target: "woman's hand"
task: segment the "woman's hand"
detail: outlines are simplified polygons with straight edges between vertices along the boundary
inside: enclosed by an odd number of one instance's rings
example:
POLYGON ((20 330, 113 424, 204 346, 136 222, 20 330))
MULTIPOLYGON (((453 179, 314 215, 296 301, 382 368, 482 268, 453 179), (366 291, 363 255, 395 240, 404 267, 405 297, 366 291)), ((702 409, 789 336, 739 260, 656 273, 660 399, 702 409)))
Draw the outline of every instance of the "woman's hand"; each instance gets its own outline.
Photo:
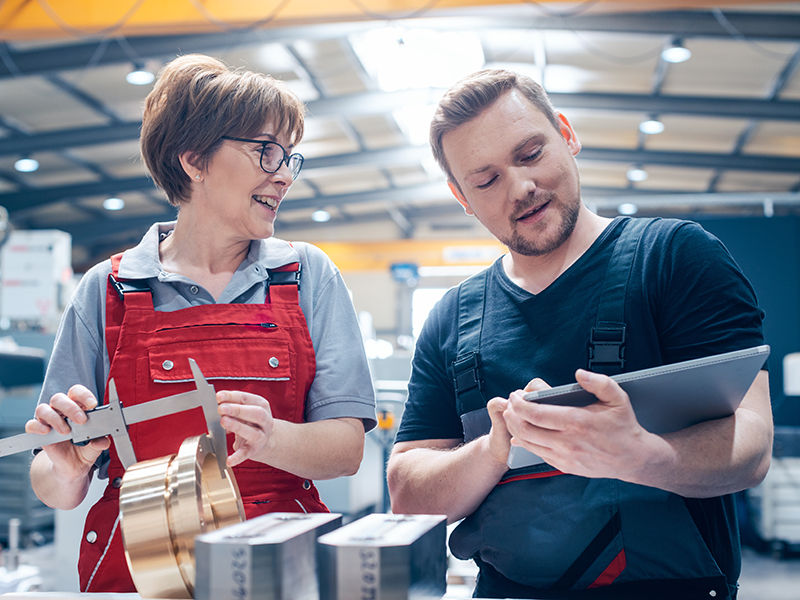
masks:
POLYGON ((271 449, 273 439, 274 421, 269 402, 264 398, 255 394, 238 391, 217 391, 218 410, 221 417, 221 423, 224 429, 235 436, 233 447, 235 452, 227 458, 227 463, 231 468, 249 459, 266 462, 265 458, 271 449))
MULTIPOLYGON (((60 392, 53 395, 48 404, 39 404, 36 408, 34 417, 25 424, 25 432, 36 434, 46 434, 53 430, 63 434, 70 434, 71 428, 67 419, 79 424, 87 423, 86 411, 97 407, 97 400, 87 388, 81 385, 73 385, 66 394, 60 392)), ((54 475, 65 481, 72 481, 86 478, 99 455, 110 446, 110 438, 104 437, 90 441, 87 445, 76 445, 68 440, 43 446, 43 450, 51 461, 54 475)))

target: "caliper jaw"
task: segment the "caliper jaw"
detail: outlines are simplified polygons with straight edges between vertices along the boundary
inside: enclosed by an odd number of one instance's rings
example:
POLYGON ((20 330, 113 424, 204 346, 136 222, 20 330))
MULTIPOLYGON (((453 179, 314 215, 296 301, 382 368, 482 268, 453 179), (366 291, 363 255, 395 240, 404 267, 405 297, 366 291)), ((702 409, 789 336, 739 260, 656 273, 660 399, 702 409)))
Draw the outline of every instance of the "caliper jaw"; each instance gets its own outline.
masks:
POLYGON ((113 377, 109 382, 108 403, 86 413, 87 419, 86 423, 81 424, 73 421, 69 421, 72 432, 72 441, 76 444, 84 444, 109 434, 114 442, 117 454, 123 467, 127 469, 137 462, 134 450, 128 432, 121 404, 116 389, 113 377))

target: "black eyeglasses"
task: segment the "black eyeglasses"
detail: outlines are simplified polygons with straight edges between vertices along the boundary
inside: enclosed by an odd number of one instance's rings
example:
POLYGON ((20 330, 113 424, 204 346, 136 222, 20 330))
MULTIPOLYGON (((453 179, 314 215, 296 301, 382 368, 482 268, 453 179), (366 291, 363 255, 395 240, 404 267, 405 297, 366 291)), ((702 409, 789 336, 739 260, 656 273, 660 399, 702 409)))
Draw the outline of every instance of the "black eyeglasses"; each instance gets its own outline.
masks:
POLYGON ((271 174, 277 172, 280 168, 284 161, 291 172, 292 180, 295 180, 301 171, 304 161, 304 157, 298 153, 288 154, 284 148, 279 143, 267 140, 259 140, 227 136, 222 136, 222 139, 259 144, 261 145, 260 166, 263 171, 271 174))

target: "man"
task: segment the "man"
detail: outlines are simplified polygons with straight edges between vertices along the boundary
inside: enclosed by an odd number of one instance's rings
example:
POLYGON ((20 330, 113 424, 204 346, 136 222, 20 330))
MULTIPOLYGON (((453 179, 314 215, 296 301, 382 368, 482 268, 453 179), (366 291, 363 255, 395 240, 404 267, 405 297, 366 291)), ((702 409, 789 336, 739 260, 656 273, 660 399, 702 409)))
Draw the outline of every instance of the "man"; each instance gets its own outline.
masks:
POLYGON ((734 598, 741 565, 733 493, 759 483, 770 466, 772 427, 767 372, 761 371, 734 415, 658 437, 639 426, 626 393, 607 375, 681 361, 763 344, 762 318, 753 290, 722 244, 694 223, 669 219, 601 218, 582 204, 576 162, 581 144, 566 117, 554 111, 542 88, 531 79, 502 70, 487 70, 464 79, 442 98, 431 127, 431 145, 453 192, 467 214, 475 216, 509 251, 490 268, 449 291, 430 314, 416 347, 406 408, 387 471, 393 511, 397 513, 442 513, 452 522, 465 519, 450 536, 451 549, 458 558, 474 558, 480 569, 474 596, 497 598, 734 598), (536 390, 576 381, 599 400, 588 407, 563 407, 526 402, 519 387, 536 390), (509 471, 506 463, 511 443, 541 456, 545 464, 509 471), (474 415, 488 406, 487 433, 473 440, 474 415))

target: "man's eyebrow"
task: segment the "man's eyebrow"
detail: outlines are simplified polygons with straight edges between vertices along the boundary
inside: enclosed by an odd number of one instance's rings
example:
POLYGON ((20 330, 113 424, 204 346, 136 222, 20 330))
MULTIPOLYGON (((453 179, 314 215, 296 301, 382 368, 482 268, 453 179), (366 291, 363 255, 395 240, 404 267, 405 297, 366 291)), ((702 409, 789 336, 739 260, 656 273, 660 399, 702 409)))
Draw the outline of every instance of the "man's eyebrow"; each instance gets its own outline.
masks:
POLYGON ((467 172, 467 176, 484 172, 488 170, 489 170, 490 167, 491 166, 488 165, 474 169, 471 170, 467 172))
MULTIPOLYGON (((532 142, 539 142, 543 139, 543 134, 537 133, 532 135, 525 139, 512 149, 512 154, 516 153, 523 149, 527 145, 532 142)), ((467 176, 478 174, 486 171, 490 169, 490 165, 485 166, 479 167, 471 170, 466 173, 466 177, 467 176)))
POLYGON ((516 146, 513 151, 515 153, 521 150, 532 141, 540 141, 543 136, 540 134, 534 134, 524 140, 516 146))

